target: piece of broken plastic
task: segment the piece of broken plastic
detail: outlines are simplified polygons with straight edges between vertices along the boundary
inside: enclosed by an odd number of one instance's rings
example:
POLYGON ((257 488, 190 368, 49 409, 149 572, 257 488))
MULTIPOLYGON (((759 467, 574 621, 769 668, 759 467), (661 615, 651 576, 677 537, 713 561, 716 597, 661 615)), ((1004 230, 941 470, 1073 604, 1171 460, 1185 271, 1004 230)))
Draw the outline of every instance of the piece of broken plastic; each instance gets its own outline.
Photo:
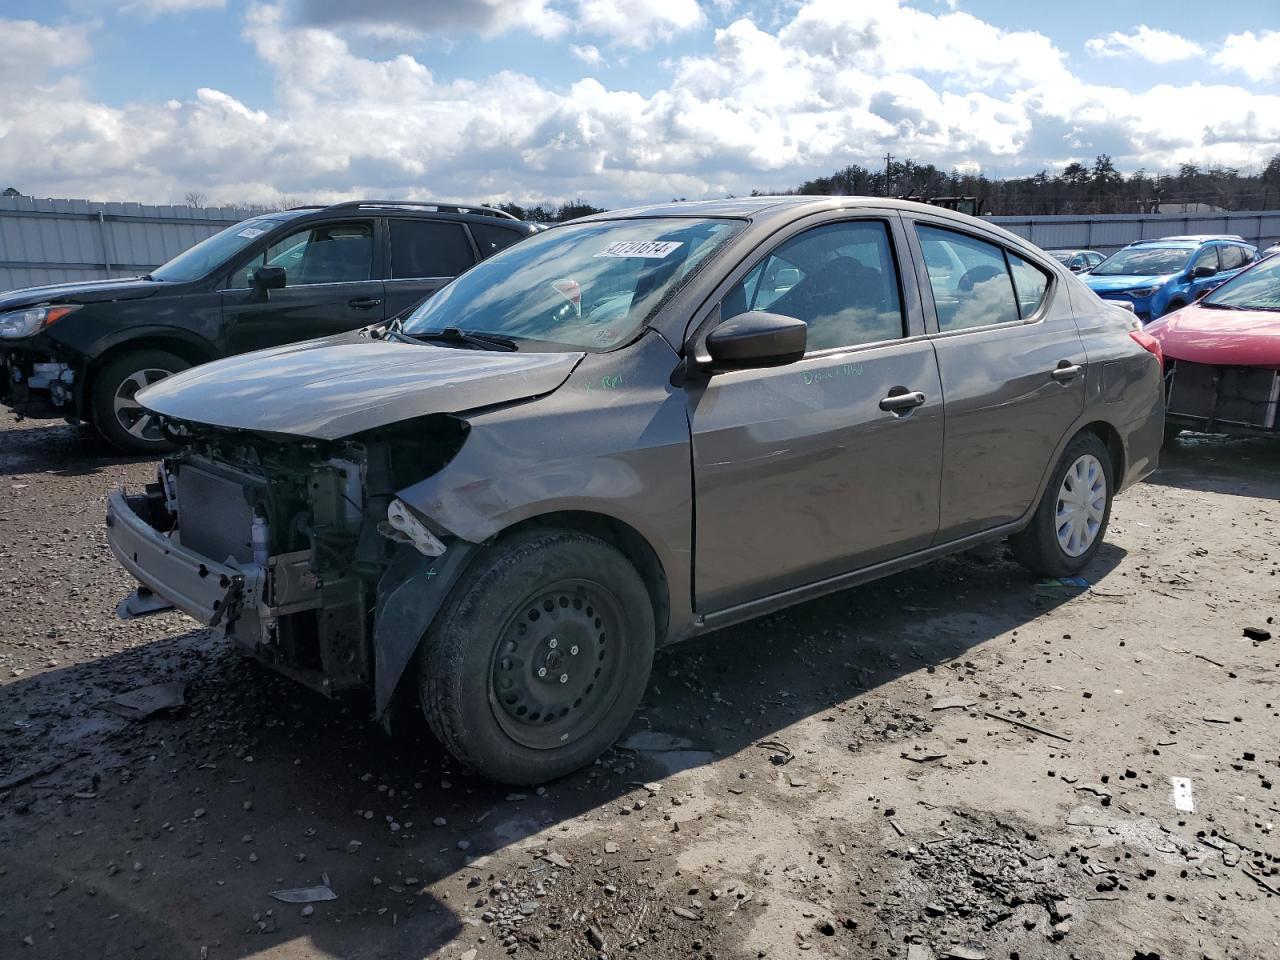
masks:
POLYGON ((294 888, 271 891, 270 896, 278 901, 293 904, 301 904, 337 900, 337 895, 326 885, 321 885, 310 887, 294 888))
POLYGON ((112 698, 102 705, 104 709, 128 719, 144 719, 158 712, 185 705, 185 681, 171 681, 137 688, 112 698))
POLYGON ((1086 589, 1091 586, 1089 581, 1081 577, 1064 577, 1062 578, 1047 578, 1037 581, 1036 585, 1037 589, 1046 590, 1071 590, 1086 589))
POLYGON ((116 609, 116 614, 119 619, 126 620, 168 610, 173 608, 173 604, 152 591, 144 587, 140 587, 120 601, 116 609))

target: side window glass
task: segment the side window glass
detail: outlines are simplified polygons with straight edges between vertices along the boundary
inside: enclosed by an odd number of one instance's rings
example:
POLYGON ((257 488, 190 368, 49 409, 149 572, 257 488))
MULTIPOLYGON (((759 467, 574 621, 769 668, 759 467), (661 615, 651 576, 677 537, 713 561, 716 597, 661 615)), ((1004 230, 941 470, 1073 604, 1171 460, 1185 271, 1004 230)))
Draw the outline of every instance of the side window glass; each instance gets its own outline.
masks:
POLYGON ((470 228, 480 252, 481 259, 486 258, 517 242, 523 236, 514 230, 485 223, 471 223, 470 228))
POLYGON ((1088 258, 1089 268, 1092 269, 1101 263, 1105 258, 1099 254, 1091 254, 1088 258))
POLYGON ((1210 246, 1200 251, 1193 262, 1192 273, 1202 267, 1208 267, 1213 274, 1219 272, 1219 265, 1217 248, 1210 246))
POLYGON ((1048 286, 1049 278, 1040 268, 1010 252, 1006 252, 1013 279, 1019 308, 1022 318, 1027 318, 1036 312, 1043 302, 1048 286))
POLYGON ((417 278, 453 277, 473 266, 474 258, 462 224, 454 222, 391 219, 389 223, 391 251, 391 276, 396 279, 417 278))
POLYGON ((959 233, 918 224, 917 233, 923 250, 941 332, 1020 320, 1020 316, 1012 282, 1003 251, 1000 247, 959 233))
POLYGON ((1254 250, 1249 248, 1240 248, 1243 263, 1247 265, 1255 261, 1256 257, 1256 254, 1254 250))
POLYGON ((1086 263, 1086 259, 1082 254, 1078 254, 1072 258, 1069 264, 1069 269, 1083 269, 1086 263))
POLYGON ((1221 265, 1223 270, 1232 270, 1237 269, 1243 266, 1245 262, 1244 255, 1244 249, 1238 246, 1230 245, 1220 248, 1221 258, 1221 265))
POLYGON ((897 271, 884 222, 869 220, 834 223, 808 230, 782 243, 751 270, 723 299, 720 312, 724 320, 751 310, 767 311, 800 319, 808 324, 808 348, 812 351, 902 338, 904 327, 897 271))
POLYGON ((312 284, 364 281, 371 278, 373 256, 372 223, 351 223, 308 227, 290 234, 268 247, 263 254, 247 265, 241 278, 243 286, 252 286, 254 268, 264 265, 283 267, 286 271, 286 282, 289 287, 312 284))

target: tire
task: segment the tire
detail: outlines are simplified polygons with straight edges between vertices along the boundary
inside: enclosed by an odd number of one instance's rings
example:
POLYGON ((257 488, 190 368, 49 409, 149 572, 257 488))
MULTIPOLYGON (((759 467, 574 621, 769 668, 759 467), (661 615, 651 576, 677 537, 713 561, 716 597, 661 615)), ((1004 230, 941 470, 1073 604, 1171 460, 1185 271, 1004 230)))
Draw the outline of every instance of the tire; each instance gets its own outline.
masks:
MULTIPOLYGON (((1168 303, 1159 316, 1164 316, 1174 312, 1186 306, 1186 303, 1180 300, 1175 300, 1168 303)), ((1156 317, 1151 318, 1156 320, 1156 317)))
POLYGON ((1028 526, 1009 538, 1015 558, 1032 572, 1043 576, 1064 577, 1076 575, 1087 566, 1102 545, 1108 526, 1114 491, 1113 468, 1106 445, 1093 432, 1081 432, 1069 442, 1053 472, 1040 502, 1028 526), (1064 528, 1065 539, 1059 536, 1059 500, 1062 495, 1068 496, 1065 506, 1071 506, 1073 490, 1067 487, 1068 473, 1072 473, 1070 488, 1080 489, 1081 479, 1088 483, 1085 496, 1089 506, 1083 507, 1081 513, 1071 512, 1080 520, 1064 528), (1096 483, 1100 479, 1102 503, 1099 511, 1096 483))
POLYGON ((172 449, 172 445, 164 438, 154 417, 146 413, 133 400, 133 395, 144 386, 191 367, 190 363, 174 354, 156 349, 140 349, 122 354, 108 361, 95 376, 91 388, 90 405, 94 426, 111 445, 127 453, 160 455, 172 449))
POLYGON ((638 706, 648 681, 655 645, 654 610, 642 579, 620 552, 601 540, 578 532, 542 530, 512 537, 478 559, 452 593, 427 634, 419 661, 419 691, 423 711, 433 732, 455 758, 485 776, 501 782, 525 785, 556 779, 593 761, 621 735, 638 706))

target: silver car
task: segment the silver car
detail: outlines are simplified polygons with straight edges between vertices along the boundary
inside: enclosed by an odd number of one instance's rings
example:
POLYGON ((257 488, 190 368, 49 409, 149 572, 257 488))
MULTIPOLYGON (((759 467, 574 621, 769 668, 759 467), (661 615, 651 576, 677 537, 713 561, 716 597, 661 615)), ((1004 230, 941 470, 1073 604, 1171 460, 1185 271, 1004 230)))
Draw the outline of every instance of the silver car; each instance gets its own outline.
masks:
POLYGON ((337 336, 222 360, 167 378, 137 396, 179 447, 147 491, 110 499, 108 539, 118 559, 140 582, 265 663, 325 693, 363 696, 373 717, 385 718, 396 695, 416 696, 432 728, 454 756, 494 779, 524 783, 548 780, 588 763, 619 737, 643 694, 656 648, 1003 537, 1033 572, 1061 577, 1083 571, 1103 543, 1113 496, 1155 469, 1164 426, 1159 349, 1126 312, 1101 301, 1060 264, 1017 236, 977 219, 925 205, 883 199, 783 197, 662 205, 593 216, 541 233, 477 265, 402 319, 337 336))

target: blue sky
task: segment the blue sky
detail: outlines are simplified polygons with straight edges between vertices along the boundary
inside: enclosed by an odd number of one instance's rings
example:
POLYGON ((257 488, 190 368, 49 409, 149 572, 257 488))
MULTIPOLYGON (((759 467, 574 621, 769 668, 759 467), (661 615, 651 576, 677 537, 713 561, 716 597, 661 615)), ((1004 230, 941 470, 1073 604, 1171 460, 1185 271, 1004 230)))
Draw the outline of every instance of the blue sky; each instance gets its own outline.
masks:
POLYGON ((902 0, 666 0, 660 5, 617 0, 257 0, 9 0, 0 16, 0 94, 17 114, 0 120, 0 178, 31 193, 172 202, 190 190, 220 201, 428 194, 533 201, 582 197, 610 205, 676 195, 704 197, 788 184, 885 153, 996 173, 1030 172, 1107 151, 1123 169, 1171 167, 1184 160, 1253 168, 1280 148, 1280 11, 1274 0, 1243 0, 1214 9, 1172 0, 1157 4, 902 0))

